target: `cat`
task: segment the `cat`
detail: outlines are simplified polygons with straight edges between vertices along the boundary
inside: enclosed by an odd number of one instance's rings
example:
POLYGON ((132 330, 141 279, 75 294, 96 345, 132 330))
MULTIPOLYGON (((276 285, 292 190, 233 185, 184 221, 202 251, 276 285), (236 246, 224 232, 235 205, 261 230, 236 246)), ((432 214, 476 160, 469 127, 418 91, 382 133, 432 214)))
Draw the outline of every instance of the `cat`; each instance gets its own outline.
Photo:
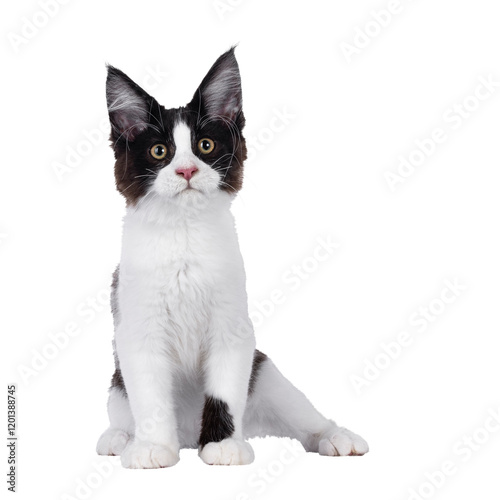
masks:
POLYGON ((115 370, 109 391, 108 410, 110 425, 97 442, 97 452, 101 455, 119 455, 125 468, 158 468, 172 466, 178 462, 180 448, 198 448, 199 457, 207 464, 220 465, 250 464, 255 456, 247 440, 252 437, 276 436, 296 438, 307 451, 329 456, 362 455, 369 450, 364 439, 321 415, 301 392, 286 379, 266 355, 255 349, 255 339, 248 311, 244 268, 230 204, 242 186, 243 166, 246 154, 240 73, 233 47, 217 59, 186 106, 167 110, 116 67, 108 66, 106 92, 115 162, 116 187, 126 200, 120 263, 113 276, 111 301, 115 328, 114 344, 115 370))

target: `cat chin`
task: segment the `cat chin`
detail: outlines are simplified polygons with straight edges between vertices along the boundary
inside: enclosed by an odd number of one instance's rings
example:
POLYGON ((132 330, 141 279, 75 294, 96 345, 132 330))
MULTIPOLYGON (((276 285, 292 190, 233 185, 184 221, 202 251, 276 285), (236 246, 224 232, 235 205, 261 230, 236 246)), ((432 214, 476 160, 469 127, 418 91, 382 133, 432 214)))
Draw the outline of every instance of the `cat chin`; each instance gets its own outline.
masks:
POLYGON ((178 202, 182 203, 186 200, 196 200, 200 199, 211 198, 220 191, 218 175, 214 173, 207 167, 200 173, 199 178, 194 179, 189 183, 179 180, 179 176, 173 175, 167 171, 160 173, 150 189, 157 195, 165 199, 170 199, 174 203, 178 202))
POLYGON ((154 186, 142 199, 141 197, 136 206, 141 206, 148 207, 150 211, 169 212, 175 212, 189 210, 192 214, 205 210, 219 200, 231 198, 229 194, 218 187, 207 190, 198 189, 194 187, 177 190, 162 189, 158 186, 154 186))
POLYGON ((155 195, 160 198, 164 199, 166 202, 170 201, 175 204, 176 203, 185 203, 189 201, 193 202, 210 199, 216 196, 218 189, 210 190, 208 191, 193 187, 188 187, 174 192, 168 191, 163 191, 160 189, 155 189, 155 195))
POLYGON ((185 206, 186 205, 193 206, 194 209, 198 205, 203 205, 199 207, 202 208, 206 207, 207 200, 212 197, 201 190, 194 188, 187 188, 177 193, 178 194, 174 197, 174 201, 185 206))

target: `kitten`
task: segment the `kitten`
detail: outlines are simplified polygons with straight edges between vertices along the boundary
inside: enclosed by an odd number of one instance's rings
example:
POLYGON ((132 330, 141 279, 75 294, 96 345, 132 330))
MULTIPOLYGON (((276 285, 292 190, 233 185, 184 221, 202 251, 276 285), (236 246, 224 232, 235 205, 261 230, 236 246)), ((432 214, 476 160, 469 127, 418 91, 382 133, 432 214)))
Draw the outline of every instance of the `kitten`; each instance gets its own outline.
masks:
POLYGON ((296 438, 306 450, 324 455, 362 455, 368 451, 368 445, 362 438, 322 416, 312 405, 278 370, 267 356, 255 349, 255 339, 248 315, 245 273, 230 206, 241 187, 246 148, 242 132, 245 123, 239 70, 233 47, 215 62, 187 106, 167 110, 118 69, 108 66, 107 103, 112 128, 111 137, 116 160, 115 171, 117 189, 126 199, 121 260, 115 272, 112 287, 112 305, 115 327, 114 343, 116 368, 109 393, 108 410, 110 426, 98 440, 97 452, 102 455, 121 455, 122 466, 130 468, 155 468, 171 466, 179 462, 179 448, 198 448, 201 459, 208 464, 231 465, 252 463, 254 456, 248 438, 266 435, 296 438))

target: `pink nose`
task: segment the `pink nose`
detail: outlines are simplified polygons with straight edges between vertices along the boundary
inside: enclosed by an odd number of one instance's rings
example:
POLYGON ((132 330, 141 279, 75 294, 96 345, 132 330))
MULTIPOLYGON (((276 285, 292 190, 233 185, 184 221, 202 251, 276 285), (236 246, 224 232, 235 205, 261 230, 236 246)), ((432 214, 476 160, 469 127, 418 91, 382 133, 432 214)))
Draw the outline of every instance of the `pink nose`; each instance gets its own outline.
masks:
POLYGON ((176 173, 183 176, 185 179, 189 181, 193 175, 198 169, 197 167, 193 166, 192 167, 180 168, 176 169, 176 173))

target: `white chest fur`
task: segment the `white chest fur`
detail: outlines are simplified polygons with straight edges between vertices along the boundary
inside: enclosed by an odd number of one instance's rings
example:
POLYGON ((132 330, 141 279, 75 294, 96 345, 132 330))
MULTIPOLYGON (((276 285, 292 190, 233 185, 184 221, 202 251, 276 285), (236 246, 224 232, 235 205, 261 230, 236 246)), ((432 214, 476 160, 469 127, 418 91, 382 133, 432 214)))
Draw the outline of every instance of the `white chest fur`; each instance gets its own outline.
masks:
POLYGON ((146 199, 128 210, 124 220, 118 303, 121 314, 121 323, 126 331, 143 332, 146 340, 149 332, 166 347, 171 356, 182 366, 196 368, 204 351, 204 347, 214 335, 221 334, 214 325, 222 322, 235 324, 248 317, 244 268, 237 240, 233 217, 229 209, 231 200, 228 194, 221 192, 214 197, 206 200, 204 207, 187 205, 181 208, 157 198, 146 199))

